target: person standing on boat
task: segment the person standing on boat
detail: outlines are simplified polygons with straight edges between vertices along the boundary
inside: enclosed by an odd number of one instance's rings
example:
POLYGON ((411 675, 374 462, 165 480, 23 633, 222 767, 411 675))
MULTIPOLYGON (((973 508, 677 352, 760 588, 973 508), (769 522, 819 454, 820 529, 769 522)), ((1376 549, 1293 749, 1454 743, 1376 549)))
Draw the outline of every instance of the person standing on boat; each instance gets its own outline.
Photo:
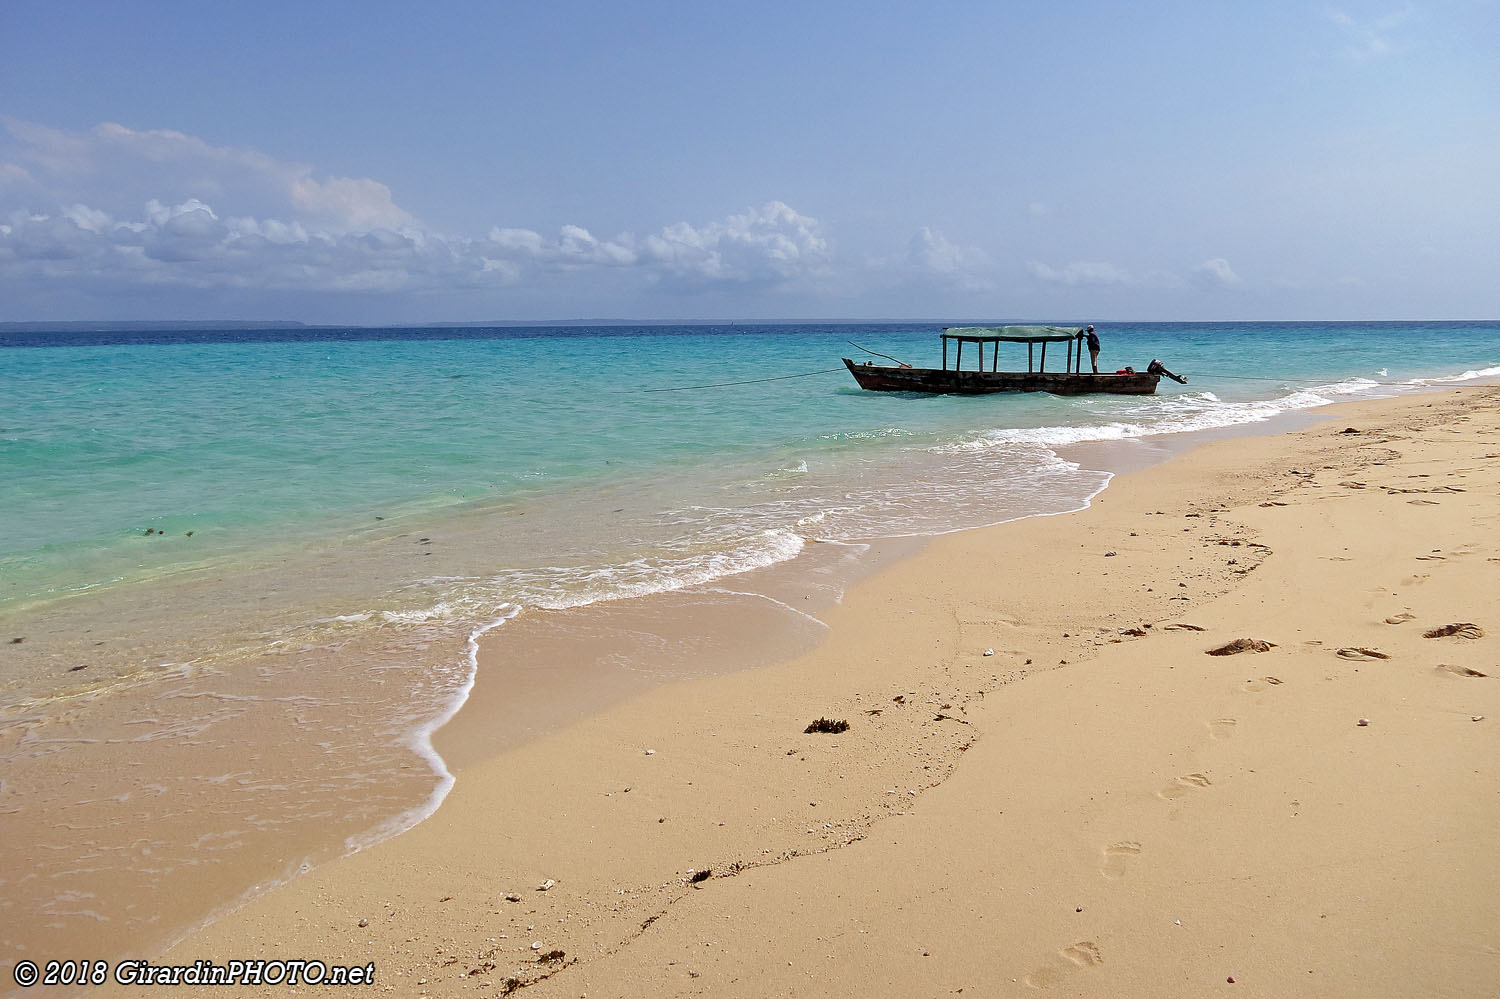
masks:
POLYGON ((1096 375, 1098 371, 1097 361, 1100 349, 1100 341, 1096 333, 1093 325, 1088 325, 1086 329, 1087 346, 1090 354, 1092 370, 1096 375))

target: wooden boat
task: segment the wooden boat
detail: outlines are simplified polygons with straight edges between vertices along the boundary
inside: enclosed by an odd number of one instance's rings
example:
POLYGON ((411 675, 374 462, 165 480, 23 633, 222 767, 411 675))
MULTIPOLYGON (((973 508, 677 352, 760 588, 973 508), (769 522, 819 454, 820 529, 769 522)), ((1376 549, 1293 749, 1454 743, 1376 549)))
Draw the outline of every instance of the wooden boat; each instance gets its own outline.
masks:
POLYGON ((1124 394, 1153 394, 1162 375, 1183 383, 1187 380, 1169 372, 1154 358, 1144 373, 1128 368, 1112 373, 1081 372, 1085 333, 1084 329, 1031 325, 994 327, 945 327, 942 334, 943 366, 937 369, 916 367, 898 362, 896 366, 842 360, 863 390, 971 394, 1014 391, 1065 394, 1101 393, 1124 394), (1027 371, 1002 371, 998 370, 999 343, 1022 343, 1027 345, 1027 371), (1064 343, 1067 351, 1063 371, 1045 371, 1048 344, 1064 343), (977 349, 977 367, 966 371, 961 367, 964 344, 974 344, 977 349), (957 348, 952 369, 948 367, 948 348, 951 340, 957 348), (986 343, 992 346, 991 369, 984 369, 986 343))

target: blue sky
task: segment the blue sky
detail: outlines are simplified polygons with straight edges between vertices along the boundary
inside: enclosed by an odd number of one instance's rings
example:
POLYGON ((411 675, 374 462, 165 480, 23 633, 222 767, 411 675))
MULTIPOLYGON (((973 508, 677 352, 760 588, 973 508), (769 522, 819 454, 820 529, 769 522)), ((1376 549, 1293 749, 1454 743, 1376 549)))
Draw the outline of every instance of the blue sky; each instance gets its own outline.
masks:
POLYGON ((0 320, 241 318, 363 323, 612 317, 642 319, 925 318, 978 320, 1500 318, 1500 8, 1495 0, 1423 3, 783 2, 318 3, 138 3, 7 0, 0 16, 0 320))

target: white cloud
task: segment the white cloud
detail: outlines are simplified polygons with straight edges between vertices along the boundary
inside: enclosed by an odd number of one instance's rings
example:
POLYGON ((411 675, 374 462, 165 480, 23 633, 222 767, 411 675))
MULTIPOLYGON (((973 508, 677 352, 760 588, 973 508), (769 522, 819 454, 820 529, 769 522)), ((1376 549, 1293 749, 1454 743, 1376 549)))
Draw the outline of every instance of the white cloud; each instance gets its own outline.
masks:
POLYGON ((819 222, 776 200, 700 228, 683 221, 669 226, 642 241, 642 259, 664 276, 691 282, 772 283, 815 274, 827 263, 828 247, 819 222))
POLYGON ((0 187, 19 187, 24 184, 29 184, 32 180, 30 173, 24 168, 17 164, 8 162, 0 162, 0 187))
POLYGON ((356 179, 333 177, 321 182, 309 176, 301 176, 291 183, 292 202, 301 210, 335 220, 345 226, 356 229, 380 226, 397 227, 414 223, 414 218, 394 204, 389 187, 368 178, 356 179))
MULTIPOLYGON (((135 130, 108 121, 86 132, 72 132, 7 117, 0 119, 0 150, 12 169, 24 173, 30 198, 57 203, 79 202, 120 215, 151 198, 174 203, 193 198, 230 205, 238 212, 259 216, 304 216, 336 231, 414 225, 417 220, 394 203, 389 187, 370 178, 318 177, 309 165, 280 161, 253 150, 215 146, 199 138, 170 130, 135 130), (10 134, 12 149, 5 150, 5 133, 10 134)), ((19 187, 16 176, 5 187, 19 187)))
POLYGON ((908 244, 906 257, 897 268, 907 280, 920 284, 935 279, 941 284, 973 292, 991 291, 995 287, 993 279, 994 265, 988 254, 983 249, 955 244, 940 232, 924 226, 913 235, 908 244))
POLYGON ((514 262, 525 262, 545 266, 555 265, 564 268, 574 268, 590 266, 627 267, 637 263, 640 258, 634 248, 635 239, 627 234, 602 242, 586 229, 575 225, 563 225, 556 238, 548 239, 529 229, 493 227, 489 234, 486 252, 496 258, 510 258, 514 262))
POLYGON ((952 274, 979 269, 988 266, 988 256, 981 249, 960 246, 951 242, 941 233, 924 226, 913 236, 908 245, 908 263, 941 274, 952 274))
POLYGON ((1328 10, 1325 15, 1342 33, 1345 42, 1340 52, 1346 57, 1363 61, 1389 56, 1411 49, 1412 43, 1397 37, 1399 30, 1415 20, 1419 13, 1416 7, 1408 5, 1383 15, 1370 18, 1357 18, 1342 10, 1328 10))
POLYGON ((495 226, 481 239, 435 232, 396 204, 389 188, 376 180, 314 175, 310 167, 280 162, 254 151, 213 146, 197 138, 168 130, 136 131, 111 123, 80 134, 4 118, 0 149, 13 183, 0 185, 0 280, 62 279, 79 288, 129 285, 329 291, 440 291, 511 285, 552 276, 607 271, 633 278, 640 288, 670 282, 700 287, 785 284, 818 274, 828 263, 828 247, 819 222, 778 201, 702 224, 677 222, 643 238, 627 233, 603 240, 581 225, 563 224, 554 237, 515 227, 495 226))
POLYGON ((775 284, 817 275, 827 263, 828 249, 819 222, 780 202, 772 202, 723 219, 698 226, 684 221, 665 226, 657 233, 641 237, 626 233, 602 240, 581 226, 563 225, 555 237, 547 237, 528 229, 494 227, 480 248, 492 269, 506 262, 509 272, 519 277, 532 270, 549 271, 601 268, 634 271, 650 282, 670 281, 685 284, 775 284))
POLYGON ((1135 280, 1130 273, 1109 262, 1078 261, 1056 268, 1040 262, 1028 262, 1027 269, 1033 276, 1045 282, 1074 286, 1101 286, 1134 284, 1135 280))
POLYGON ((1193 275, 1200 284, 1218 287, 1223 287, 1239 285, 1243 283, 1241 278, 1233 271, 1228 261, 1224 257, 1208 259, 1193 269, 1193 275))

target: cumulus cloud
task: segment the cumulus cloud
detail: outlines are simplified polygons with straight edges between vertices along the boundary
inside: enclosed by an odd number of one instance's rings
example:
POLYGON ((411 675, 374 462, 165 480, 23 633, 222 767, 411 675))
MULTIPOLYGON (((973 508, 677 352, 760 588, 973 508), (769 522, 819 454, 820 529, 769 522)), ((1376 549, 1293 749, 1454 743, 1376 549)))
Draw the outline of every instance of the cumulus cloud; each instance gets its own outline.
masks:
POLYGON ((828 247, 819 222, 776 200, 699 228, 685 222, 677 223, 642 241, 642 258, 666 276, 689 281, 726 281, 736 283, 773 283, 816 272, 826 263, 828 247))
POLYGON ((152 200, 136 218, 120 219, 80 205, 54 215, 16 213, 0 226, 0 276, 21 279, 59 279, 81 286, 118 285, 327 290, 419 290, 494 282, 504 275, 486 276, 481 258, 439 239, 384 229, 345 232, 317 231, 275 220, 224 219, 209 205, 194 198, 171 206, 152 200))
POLYGON ((494 227, 480 249, 488 259, 507 262, 518 274, 528 269, 573 270, 587 267, 635 270, 652 282, 667 281, 695 284, 764 284, 788 281, 817 274, 827 263, 828 247, 819 222, 780 202, 771 202, 702 226, 679 221, 643 237, 627 233, 602 240, 578 225, 565 225, 552 238, 528 229, 494 227))
POLYGON ((256 151, 217 146, 169 129, 140 131, 110 122, 81 133, 10 119, 0 121, 0 279, 58 279, 83 284, 334 291, 437 291, 513 285, 552 276, 605 271, 631 277, 643 287, 665 283, 703 287, 783 284, 818 275, 829 263, 828 245, 820 222, 776 200, 712 222, 675 222, 644 236, 627 233, 601 239, 581 225, 563 224, 554 236, 496 224, 481 238, 435 232, 396 203, 388 186, 373 179, 318 175, 306 165, 281 162, 256 151))
POLYGON ((627 267, 637 264, 640 258, 634 247, 635 239, 627 234, 608 240, 600 240, 586 229, 575 225, 563 225, 555 238, 548 238, 528 229, 493 227, 490 232, 485 252, 498 259, 509 259, 513 262, 573 269, 592 266, 613 267, 627 267))

